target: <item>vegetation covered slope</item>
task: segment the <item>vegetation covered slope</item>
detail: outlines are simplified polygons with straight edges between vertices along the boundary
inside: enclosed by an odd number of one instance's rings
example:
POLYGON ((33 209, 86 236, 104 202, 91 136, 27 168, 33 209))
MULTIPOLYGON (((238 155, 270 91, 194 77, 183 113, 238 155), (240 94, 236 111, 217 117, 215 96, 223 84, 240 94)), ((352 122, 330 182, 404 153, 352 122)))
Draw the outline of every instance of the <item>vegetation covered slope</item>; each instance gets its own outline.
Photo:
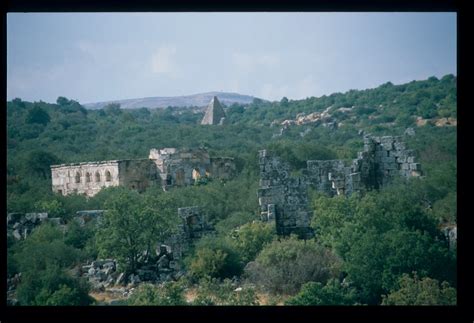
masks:
MULTIPOLYGON (((200 205, 206 209, 207 220, 217 228, 217 235, 200 240, 185 264, 189 274, 189 284, 198 283, 201 303, 255 303, 250 292, 243 298, 235 298, 228 282, 219 285, 222 279, 237 276, 274 295, 297 295, 287 304, 376 304, 411 303, 403 296, 414 290, 413 284, 434 291, 444 282, 442 291, 451 298, 439 302, 453 302, 451 288, 456 287, 455 267, 456 253, 448 248, 440 227, 456 222, 456 127, 436 125, 436 120, 456 117, 456 77, 448 75, 439 80, 435 78, 398 85, 387 83, 375 89, 334 94, 317 98, 271 102, 256 100, 247 105, 233 104, 226 108, 229 124, 222 126, 200 126, 201 113, 185 109, 152 110, 148 109, 122 110, 119 105, 111 104, 100 110, 86 110, 77 102, 60 96, 55 104, 15 100, 7 103, 7 212, 26 212, 45 211, 68 220, 77 210, 115 208, 119 217, 121 210, 153 209, 150 219, 168 219, 170 228, 176 225, 176 207, 200 205), (352 159, 362 147, 361 130, 376 135, 402 135, 409 126, 415 129, 415 135, 404 138, 409 148, 415 149, 425 174, 425 179, 396 184, 386 189, 350 199, 330 198, 315 193, 310 196, 315 213, 312 224, 318 234, 304 249, 292 238, 278 240, 264 224, 252 224, 258 217, 256 194, 258 183, 257 151, 266 148, 283 157, 297 171, 310 159, 352 159), (235 157, 239 173, 237 178, 226 183, 215 181, 203 185, 163 192, 151 190, 139 195, 123 189, 108 189, 89 199, 82 196, 58 196, 51 192, 50 165, 60 163, 147 157, 150 147, 207 147, 212 155, 235 157), (326 111, 339 127, 331 128, 315 123, 292 125, 279 134, 278 129, 283 121, 297 118, 298 114, 326 111), (289 285, 281 284, 282 275, 289 272, 295 281, 289 285), (302 271, 301 267, 311 271, 317 267, 320 273, 302 271), (421 119, 433 120, 422 127, 421 119), (325 266, 318 268, 315 261, 325 266), (287 266, 296 261, 298 266, 287 266)), ((83 296, 84 284, 69 280, 66 270, 75 264, 97 257, 122 257, 107 245, 114 236, 113 226, 105 231, 92 228, 76 228, 63 236, 52 229, 42 229, 33 240, 20 243, 9 239, 8 275, 21 272, 35 280, 35 291, 22 284, 20 304, 53 304, 65 293, 77 304, 90 302, 83 296), (35 257, 28 251, 34 241, 48 245, 52 254, 68 254, 63 262, 51 256, 38 264, 40 274, 27 270, 35 257), (65 277, 60 283, 45 275, 50 267, 58 271, 57 277, 65 277), (73 247, 75 252, 64 252, 73 247)), ((144 234, 141 246, 156 242, 152 234, 144 234)), ((411 295, 412 299, 439 299, 411 295)), ((147 301, 137 296, 136 304, 147 301)))

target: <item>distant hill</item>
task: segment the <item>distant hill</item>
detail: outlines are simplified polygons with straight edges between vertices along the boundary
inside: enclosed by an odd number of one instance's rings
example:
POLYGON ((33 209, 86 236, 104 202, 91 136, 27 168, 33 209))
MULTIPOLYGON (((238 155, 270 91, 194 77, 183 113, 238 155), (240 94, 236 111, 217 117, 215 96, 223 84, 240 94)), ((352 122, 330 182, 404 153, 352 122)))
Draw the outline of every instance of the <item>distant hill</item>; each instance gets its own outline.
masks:
POLYGON ((135 109, 144 107, 149 108, 166 108, 170 106, 180 107, 193 106, 203 107, 208 105, 213 96, 217 96, 220 102, 228 106, 232 104, 232 103, 247 104, 251 103, 255 97, 236 93, 220 92, 206 92, 208 93, 203 93, 185 96, 165 97, 153 97, 119 100, 115 100, 102 102, 83 104, 84 107, 88 109, 100 109, 111 103, 119 103, 122 109, 135 109))

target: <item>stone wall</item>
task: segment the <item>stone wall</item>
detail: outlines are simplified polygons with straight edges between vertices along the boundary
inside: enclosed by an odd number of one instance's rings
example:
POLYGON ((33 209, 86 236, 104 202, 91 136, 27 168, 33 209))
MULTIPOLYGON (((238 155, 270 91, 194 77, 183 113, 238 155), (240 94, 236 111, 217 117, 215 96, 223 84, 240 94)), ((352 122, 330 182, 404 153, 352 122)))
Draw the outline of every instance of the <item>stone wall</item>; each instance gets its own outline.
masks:
POLYGON ((162 149, 150 149, 149 159, 118 160, 55 165, 51 165, 52 179, 52 188, 54 192, 64 195, 75 193, 91 196, 96 195, 103 187, 118 186, 124 186, 141 192, 154 185, 160 185, 165 191, 169 188, 193 185, 198 178, 207 177, 230 179, 236 175, 236 168, 233 158, 219 157, 210 158, 207 150, 201 148, 189 149, 164 148, 162 149))
POLYGON ((309 238, 314 235, 309 225, 310 217, 310 212, 308 208, 307 185, 301 178, 296 178, 290 177, 290 172, 289 165, 277 157, 268 155, 266 150, 259 151, 260 179, 260 187, 258 190, 258 197, 261 210, 261 217, 263 221, 275 221, 277 234, 281 235, 296 234, 303 238, 309 238))
POLYGON ((147 188, 155 184, 159 178, 157 169, 153 161, 149 159, 138 159, 136 160, 123 160, 119 162, 119 185, 138 190, 140 192, 144 191, 147 188))
POLYGON ((119 160, 111 160, 113 161, 88 162, 73 164, 64 164, 51 166, 52 178, 52 186, 53 192, 65 195, 76 193, 92 196, 99 192, 103 187, 118 186, 119 184, 119 160))
POLYGON ((303 176, 295 178, 290 176, 290 169, 289 165, 276 156, 269 156, 266 150, 259 151, 260 177, 258 196, 262 220, 267 221, 271 220, 276 222, 277 235, 285 235, 295 233, 306 238, 312 235, 310 227, 310 213, 308 206, 307 187, 312 187, 331 196, 338 195, 350 195, 355 192, 361 193, 386 186, 397 176, 401 176, 405 178, 422 176, 420 164, 415 161, 414 152, 406 148, 400 137, 387 136, 381 137, 373 137, 367 134, 364 138, 364 151, 358 153, 358 157, 352 161, 332 160, 313 160, 307 161, 307 168, 302 171, 303 176))
POLYGON ((176 186, 178 187, 190 185, 194 184, 195 179, 206 176, 206 174, 210 174, 211 164, 207 150, 199 148, 193 149, 183 149, 179 150, 175 148, 165 148, 163 149, 152 149, 150 152, 149 158, 154 161, 160 173, 163 188, 165 189, 176 186))
POLYGON ((354 192, 362 193, 368 190, 378 189, 387 185, 397 176, 407 177, 418 177, 422 175, 421 169, 421 165, 415 161, 414 152, 406 148, 400 137, 387 136, 381 137, 372 137, 368 135, 364 137, 364 147, 363 151, 358 153, 358 157, 346 165, 343 160, 327 160, 325 161, 315 160, 307 162, 307 167, 303 172, 307 184, 318 190, 326 193, 330 195, 350 195, 354 192))
POLYGON ((150 150, 149 158, 154 161, 160 173, 161 181, 162 185, 165 190, 171 187, 177 187, 190 185, 194 184, 196 180, 203 177, 207 177, 225 179, 230 179, 236 175, 236 167, 233 158, 223 157, 216 157, 210 158, 209 153, 204 148, 184 149, 179 150, 175 148, 164 148, 162 149, 154 149, 150 150))
POLYGON ((213 232, 213 228, 207 224, 204 218, 202 209, 196 205, 191 207, 186 207, 178 208, 178 215, 182 222, 178 229, 178 232, 165 241, 164 243, 169 246, 176 260, 181 259, 189 249, 193 242, 205 235, 213 232))

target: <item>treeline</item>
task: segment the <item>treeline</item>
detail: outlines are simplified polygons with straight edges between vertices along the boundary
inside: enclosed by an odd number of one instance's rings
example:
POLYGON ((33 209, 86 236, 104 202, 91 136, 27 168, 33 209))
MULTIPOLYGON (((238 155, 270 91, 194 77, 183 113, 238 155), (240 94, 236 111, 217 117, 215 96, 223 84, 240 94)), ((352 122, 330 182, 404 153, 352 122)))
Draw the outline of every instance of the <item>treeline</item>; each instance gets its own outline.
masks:
POLYGON ((441 228, 456 223, 457 148, 456 127, 416 126, 416 116, 427 118, 456 117, 456 77, 448 75, 439 80, 435 78, 396 86, 388 83, 374 89, 293 101, 284 98, 279 102, 256 101, 246 106, 233 104, 226 109, 230 124, 222 126, 199 126, 203 114, 181 109, 152 109, 122 110, 119 105, 112 104, 101 110, 86 110, 76 101, 61 97, 53 104, 15 100, 7 103, 7 212, 48 212, 51 217, 61 217, 69 223, 65 232, 49 224, 39 226, 27 240, 19 242, 8 237, 8 275, 22 274, 17 293, 20 305, 69 305, 92 304, 87 283, 74 276, 74 268, 94 259, 113 257, 120 260, 122 271, 134 272, 134 256, 172 234, 178 225, 177 208, 194 205, 203 206, 206 219, 215 229, 215 233, 198 240, 182 263, 188 274, 179 281, 160 287, 143 284, 126 303, 132 305, 186 305, 186 290, 193 289, 197 296, 190 304, 204 305, 215 304, 249 305, 261 303, 264 294, 267 304, 322 305, 391 304, 452 304, 456 302, 456 249, 450 249, 441 228), (415 128, 415 135, 404 137, 408 147, 414 149, 426 175, 423 179, 394 183, 391 187, 362 196, 332 198, 313 192, 310 199, 314 214, 311 224, 317 234, 314 240, 301 241, 293 237, 277 238, 271 225, 259 222, 256 192, 258 185, 258 149, 268 149, 288 161, 296 174, 311 159, 352 159, 363 146, 360 130, 377 135, 402 135, 407 127, 415 128), (50 164, 147 157, 150 147, 207 147, 212 155, 235 157, 239 176, 227 182, 216 181, 166 192, 153 188, 142 194, 120 188, 105 189, 91 199, 80 195, 62 196, 51 192, 50 164), (289 127, 281 136, 274 136, 279 127, 269 127, 273 121, 295 118, 298 113, 320 112, 329 107, 332 116, 340 126, 334 129, 311 125, 289 127), (77 226, 71 219, 77 210, 107 209, 104 225, 77 226), (120 241, 127 234, 137 240, 128 248, 120 241), (340 112, 339 107, 353 107, 350 111, 340 112))

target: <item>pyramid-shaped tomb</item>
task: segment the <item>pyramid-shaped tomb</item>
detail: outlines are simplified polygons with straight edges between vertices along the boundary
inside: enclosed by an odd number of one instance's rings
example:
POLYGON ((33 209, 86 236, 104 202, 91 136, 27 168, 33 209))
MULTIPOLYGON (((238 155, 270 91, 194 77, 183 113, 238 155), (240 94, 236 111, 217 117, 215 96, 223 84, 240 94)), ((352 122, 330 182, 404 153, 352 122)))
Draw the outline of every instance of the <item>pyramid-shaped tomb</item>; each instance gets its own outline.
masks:
POLYGON ((212 100, 210 102, 207 108, 204 116, 201 122, 201 124, 214 125, 222 124, 226 116, 224 111, 217 97, 215 95, 212 100))

